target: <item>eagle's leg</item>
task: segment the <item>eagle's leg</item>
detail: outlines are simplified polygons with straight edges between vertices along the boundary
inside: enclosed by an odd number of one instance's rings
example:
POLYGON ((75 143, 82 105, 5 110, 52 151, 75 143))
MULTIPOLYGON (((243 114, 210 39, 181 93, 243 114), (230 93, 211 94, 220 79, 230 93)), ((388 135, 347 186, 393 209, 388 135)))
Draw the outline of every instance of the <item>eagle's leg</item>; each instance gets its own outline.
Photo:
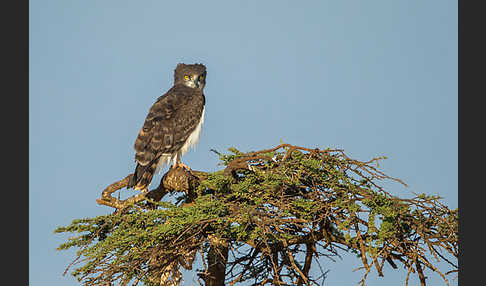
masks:
POLYGON ((174 166, 175 168, 180 167, 190 172, 191 170, 191 168, 187 165, 182 163, 180 159, 180 153, 178 153, 176 159, 175 165, 174 166))

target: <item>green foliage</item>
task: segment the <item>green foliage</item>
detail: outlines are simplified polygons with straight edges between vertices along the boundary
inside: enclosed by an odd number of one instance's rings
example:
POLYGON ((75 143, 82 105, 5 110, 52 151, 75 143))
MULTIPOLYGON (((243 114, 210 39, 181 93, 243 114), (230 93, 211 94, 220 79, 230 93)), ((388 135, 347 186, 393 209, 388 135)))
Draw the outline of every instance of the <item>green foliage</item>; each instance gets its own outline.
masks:
MULTIPOLYGON (((168 202, 159 202, 156 209, 144 209, 135 205, 124 212, 74 220, 70 226, 56 228, 55 233, 76 233, 67 242, 60 245, 59 250, 76 247, 83 263, 71 273, 86 285, 102 285, 108 281, 136 281, 151 285, 154 272, 159 271, 188 252, 199 249, 207 250, 208 236, 221 237, 231 245, 246 245, 259 252, 259 263, 247 257, 238 262, 238 256, 228 262, 228 266, 248 261, 247 273, 229 273, 227 279, 234 278, 241 274, 240 281, 247 279, 261 280, 266 276, 276 275, 272 269, 272 252, 278 252, 282 266, 290 272, 289 277, 299 277, 296 268, 290 263, 287 250, 294 246, 328 242, 325 249, 337 255, 333 245, 342 245, 356 252, 358 256, 384 260, 391 257, 406 265, 413 265, 415 257, 407 256, 410 249, 423 256, 422 246, 438 242, 450 253, 457 256, 457 228, 458 212, 440 205, 438 197, 423 194, 409 200, 398 199, 383 190, 376 182, 385 179, 400 181, 385 175, 371 165, 385 158, 379 157, 367 162, 361 162, 349 158, 340 150, 314 150, 282 144, 274 149, 245 153, 231 147, 228 154, 220 154, 221 163, 230 168, 235 161, 242 161, 246 167, 231 168, 232 176, 222 170, 207 175, 196 188, 196 200, 183 206, 168 202), (159 260, 157 268, 151 267, 151 258, 159 260)), ((291 248, 297 253, 301 250, 291 248)), ((364 265, 367 270, 371 265, 364 265)))

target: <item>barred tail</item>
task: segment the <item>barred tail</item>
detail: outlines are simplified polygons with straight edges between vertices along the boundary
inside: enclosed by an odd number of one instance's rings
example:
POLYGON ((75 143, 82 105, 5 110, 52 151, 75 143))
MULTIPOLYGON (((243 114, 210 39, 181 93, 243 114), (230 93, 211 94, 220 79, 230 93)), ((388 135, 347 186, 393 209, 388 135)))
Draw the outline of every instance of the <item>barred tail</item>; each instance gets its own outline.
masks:
POLYGON ((156 169, 156 162, 152 162, 147 165, 143 166, 138 163, 137 164, 135 171, 132 177, 128 183, 127 188, 132 188, 136 190, 145 189, 147 189, 151 182, 156 169))

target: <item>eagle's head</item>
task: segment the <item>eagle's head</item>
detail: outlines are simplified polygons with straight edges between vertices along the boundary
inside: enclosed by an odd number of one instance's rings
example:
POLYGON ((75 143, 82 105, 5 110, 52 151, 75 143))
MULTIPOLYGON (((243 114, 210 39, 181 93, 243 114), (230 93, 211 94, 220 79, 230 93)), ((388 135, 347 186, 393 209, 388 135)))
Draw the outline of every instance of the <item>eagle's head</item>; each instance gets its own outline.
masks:
POLYGON ((177 65, 174 74, 174 85, 181 84, 193 88, 202 90, 204 88, 206 81, 206 67, 202 64, 189 64, 189 65, 181 63, 177 65))

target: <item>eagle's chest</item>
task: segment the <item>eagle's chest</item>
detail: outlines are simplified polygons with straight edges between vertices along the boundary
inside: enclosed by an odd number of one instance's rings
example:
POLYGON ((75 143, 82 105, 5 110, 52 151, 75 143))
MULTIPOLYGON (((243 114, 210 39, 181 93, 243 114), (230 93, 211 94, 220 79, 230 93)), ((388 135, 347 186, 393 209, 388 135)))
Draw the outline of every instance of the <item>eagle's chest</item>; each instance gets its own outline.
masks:
POLYGON ((195 147, 199 139, 202 128, 202 127, 204 120, 205 111, 205 107, 204 106, 198 123, 196 127, 190 134, 183 145, 180 150, 181 155, 182 155, 188 151, 190 147, 195 147))

